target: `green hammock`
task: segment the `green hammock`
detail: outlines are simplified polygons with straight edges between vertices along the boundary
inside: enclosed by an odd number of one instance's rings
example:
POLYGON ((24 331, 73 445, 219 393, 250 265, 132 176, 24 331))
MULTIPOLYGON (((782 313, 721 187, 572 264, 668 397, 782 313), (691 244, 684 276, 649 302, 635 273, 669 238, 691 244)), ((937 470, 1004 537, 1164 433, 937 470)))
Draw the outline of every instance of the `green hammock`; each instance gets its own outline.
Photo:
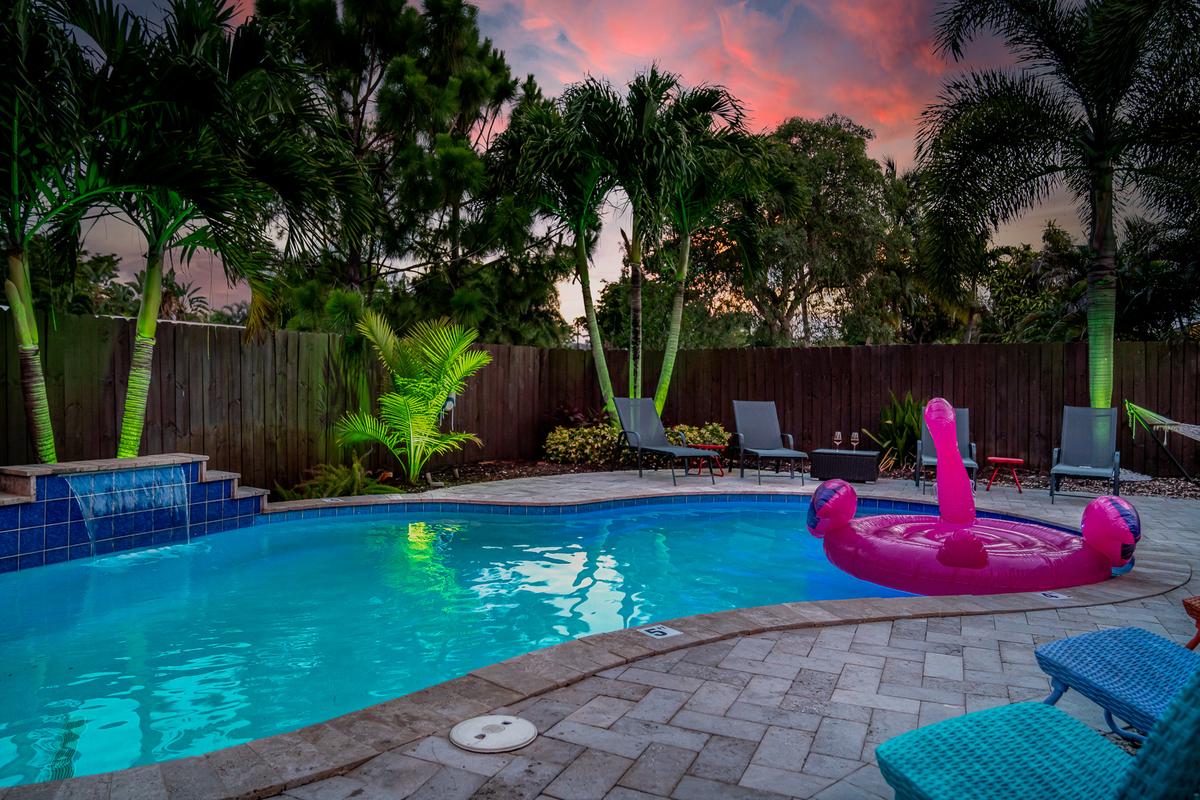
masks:
POLYGON ((1147 433, 1167 455, 1186 480, 1194 480, 1181 463, 1167 447, 1167 437, 1172 432, 1196 441, 1200 441, 1200 425, 1178 422, 1132 403, 1127 400, 1124 403, 1129 420, 1132 433, 1136 435, 1139 426, 1145 429, 1147 433), (1163 435, 1161 441, 1157 435, 1158 431, 1163 435))

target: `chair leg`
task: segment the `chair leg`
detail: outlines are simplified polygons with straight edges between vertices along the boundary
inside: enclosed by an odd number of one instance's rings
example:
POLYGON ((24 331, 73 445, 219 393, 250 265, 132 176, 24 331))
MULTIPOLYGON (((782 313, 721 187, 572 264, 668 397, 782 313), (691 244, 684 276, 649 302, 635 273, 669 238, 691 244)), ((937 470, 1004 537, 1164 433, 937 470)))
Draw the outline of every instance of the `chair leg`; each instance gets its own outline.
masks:
POLYGON ((1055 705, 1068 689, 1069 687, 1058 678, 1051 678, 1051 693, 1045 698, 1044 703, 1050 705, 1055 705))
POLYGON ((1132 729, 1132 727, 1128 728, 1123 727, 1118 724, 1109 710, 1105 710, 1104 716, 1107 723, 1113 732, 1125 739, 1136 742, 1144 742, 1146 737, 1140 733, 1132 729))
POLYGON ((739 449, 739 462, 740 478, 744 480, 745 474, 745 452, 746 451, 739 449))
POLYGON ((675 469, 674 459, 670 459, 670 465, 673 484, 675 486, 677 486, 676 472, 675 469))
POLYGON ((758 485, 762 485, 762 459, 763 458, 759 457, 756 464, 757 468, 757 475, 758 485))
MULTIPOLYGON (((710 478, 711 482, 715 487, 715 476, 714 472, 713 467, 714 458, 710 458, 706 460, 708 464, 708 468, 710 473, 710 478)), ((698 473, 699 475, 699 468, 698 473)))
POLYGON ((640 446, 637 451, 637 465, 639 478, 643 478, 643 474, 642 453, 640 446))
POLYGON ((1049 482, 1049 491, 1052 504, 1054 504, 1055 500, 1055 495, 1057 487, 1057 481, 1056 476, 1052 475, 1051 474, 1049 482))

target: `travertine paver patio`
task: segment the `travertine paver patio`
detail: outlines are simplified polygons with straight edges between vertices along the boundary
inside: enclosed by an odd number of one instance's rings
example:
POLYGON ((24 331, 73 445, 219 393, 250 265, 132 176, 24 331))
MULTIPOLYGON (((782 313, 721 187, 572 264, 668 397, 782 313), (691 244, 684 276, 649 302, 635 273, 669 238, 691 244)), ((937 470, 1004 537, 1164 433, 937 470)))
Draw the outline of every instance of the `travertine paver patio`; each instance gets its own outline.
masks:
MULTIPOLYGON (((699 645, 630 662, 498 710, 533 720, 544 734, 522 751, 501 755, 471 755, 450 746, 443 732, 401 745, 344 774, 291 789, 286 795, 304 800, 396 798, 556 798, 560 800, 657 798, 891 797, 872 758, 876 744, 914 727, 990 706, 1044 697, 1049 686, 1032 657, 1038 643, 1115 625, 1137 625, 1184 642, 1195 629, 1178 600, 1200 591, 1196 570, 1200 546, 1200 504, 1138 497, 1148 550, 1194 569, 1190 583, 1165 595, 1122 603, 1000 614, 922 618, 768 632, 699 645)), ((676 490, 660 473, 640 482, 626 474, 557 477, 462 487, 436 495, 510 502, 576 501, 648 493, 713 490, 707 482, 689 481, 676 490)), ((980 505, 1075 524, 1087 498, 1064 498, 1052 508, 1044 494, 995 489, 979 496, 980 505)), ((1104 731, 1100 709, 1070 692, 1059 706, 1104 731)), ((863 494, 919 498, 911 483, 887 481, 858 489, 863 494)), ((715 491, 794 491, 800 487, 775 480, 761 488, 749 481, 724 480, 715 491)))

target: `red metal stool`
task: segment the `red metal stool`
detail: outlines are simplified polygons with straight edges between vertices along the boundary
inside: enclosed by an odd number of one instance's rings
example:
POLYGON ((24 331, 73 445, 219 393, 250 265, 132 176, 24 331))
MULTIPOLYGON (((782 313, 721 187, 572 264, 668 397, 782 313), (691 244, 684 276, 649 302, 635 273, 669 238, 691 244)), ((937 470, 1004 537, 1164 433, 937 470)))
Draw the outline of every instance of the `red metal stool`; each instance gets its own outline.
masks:
MULTIPOLYGON (((720 453, 725 450, 726 445, 706 444, 690 444, 689 442, 688 446, 696 449, 711 451, 717 454, 714 459, 714 465, 717 476, 723 477, 725 474, 720 453)), ((700 459, 697 459, 696 474, 701 476, 704 465, 700 459)), ((689 462, 685 470, 685 474, 690 474, 691 466, 689 462)))
POLYGON ((992 484, 999 471, 1005 466, 1007 466, 1017 488, 1019 493, 1023 492, 1019 479, 1016 472, 1016 467, 1024 465, 1024 459, 1020 458, 989 456, 987 461, 994 466, 993 471, 988 481, 985 491, 989 491, 992 484))
POLYGON ((1195 596, 1183 599, 1182 603, 1187 614, 1196 622, 1197 628, 1197 633, 1185 646, 1189 649, 1195 650, 1200 641, 1200 596, 1195 596))

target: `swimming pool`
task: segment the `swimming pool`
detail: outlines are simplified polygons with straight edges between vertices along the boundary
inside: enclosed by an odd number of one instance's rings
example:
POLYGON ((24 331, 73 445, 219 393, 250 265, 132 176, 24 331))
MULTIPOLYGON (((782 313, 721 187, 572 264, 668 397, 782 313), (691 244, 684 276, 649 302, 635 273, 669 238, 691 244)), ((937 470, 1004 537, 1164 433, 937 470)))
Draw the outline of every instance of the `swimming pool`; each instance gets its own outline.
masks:
POLYGON ((200 753, 311 724, 407 693, 518 654, 582 636, 687 615, 780 602, 905 594, 849 576, 826 562, 820 541, 805 533, 806 498, 785 502, 730 500, 692 504, 661 502, 551 516, 514 516, 478 511, 437 511, 320 518, 270 524, 181 545, 78 561, 0 577, 0 672, 0 786, 89 774, 200 753))

